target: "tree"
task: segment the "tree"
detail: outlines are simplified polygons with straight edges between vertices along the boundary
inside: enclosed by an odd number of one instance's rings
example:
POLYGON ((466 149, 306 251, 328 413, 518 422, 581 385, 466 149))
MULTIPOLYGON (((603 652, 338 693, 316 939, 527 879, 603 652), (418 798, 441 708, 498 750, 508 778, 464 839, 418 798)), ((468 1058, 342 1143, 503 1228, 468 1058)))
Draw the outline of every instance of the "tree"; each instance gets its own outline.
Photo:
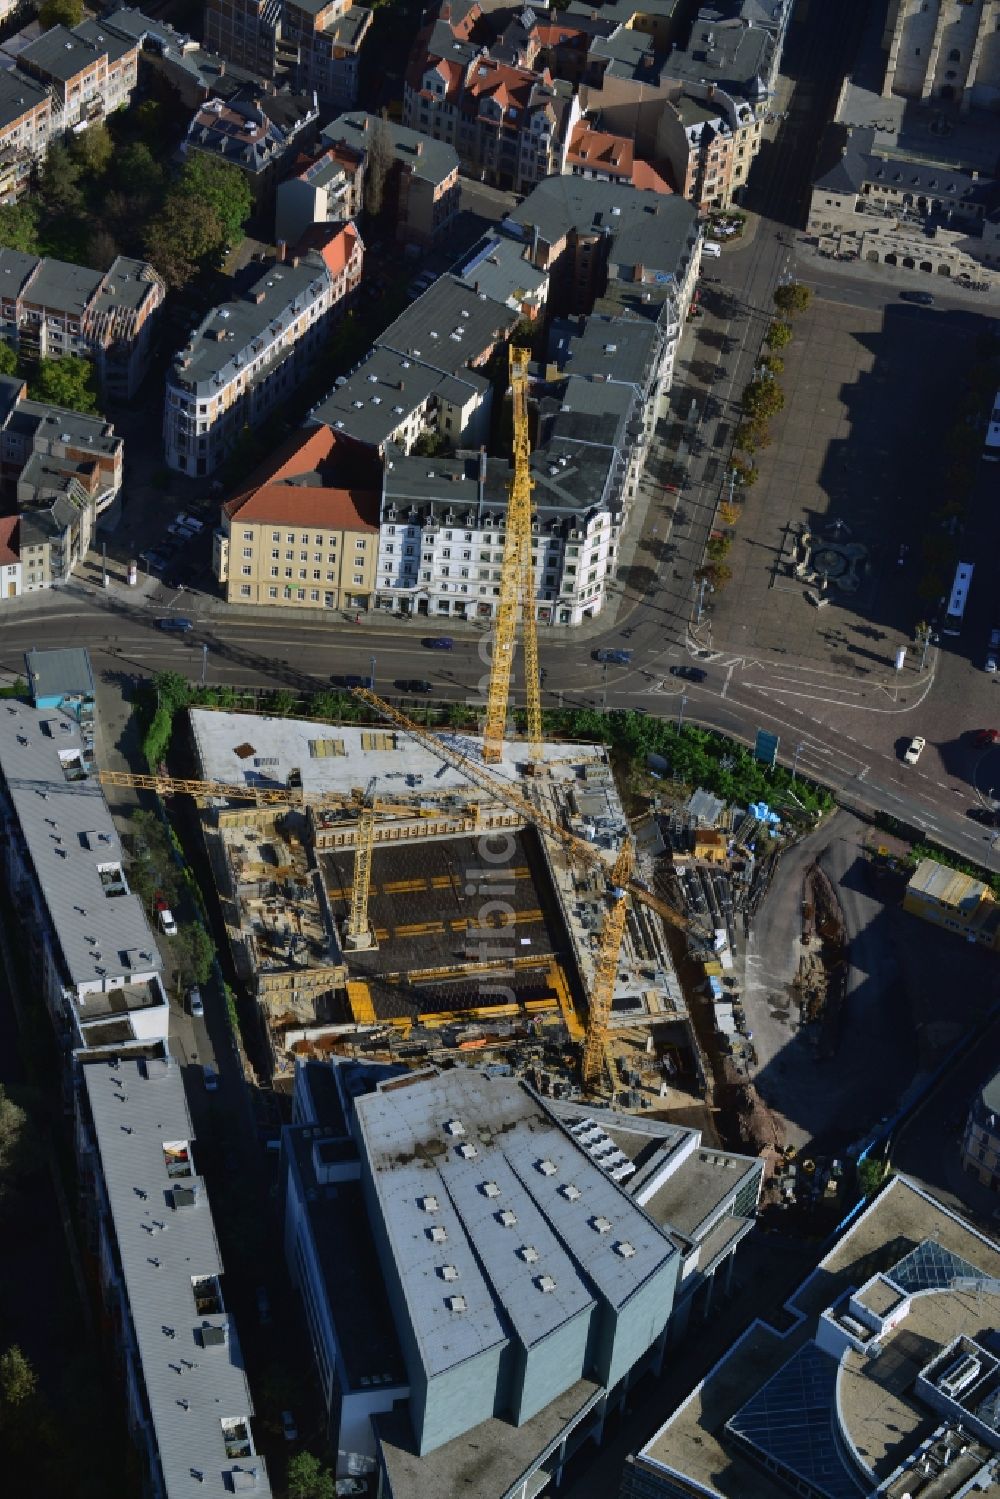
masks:
POLYGON ((89 264, 96 270, 108 270, 119 253, 119 246, 110 231, 103 227, 97 227, 92 234, 89 243, 89 264))
POLYGON ((60 25, 72 28, 80 24, 83 18, 83 0, 43 0, 38 12, 39 20, 43 29, 48 29, 60 25))
POLYGON ((18 358, 14 348, 0 340, 0 375, 13 376, 18 373, 18 358))
POLYGON ((93 363, 83 357, 72 355, 57 359, 40 359, 37 375, 30 387, 32 398, 57 406, 87 414, 97 414, 99 410, 93 363))
POLYGON ((377 218, 384 206, 386 182, 393 163, 392 141, 387 123, 381 116, 373 121, 368 144, 365 175, 364 204, 367 215, 372 218, 377 218))
POLYGON ((102 120, 93 124, 80 134, 73 137, 70 148, 72 158, 84 172, 93 177, 101 177, 106 173, 114 155, 115 148, 110 132, 102 120))
POLYGON ((34 1397, 37 1387, 37 1377, 30 1363, 18 1345, 14 1344, 7 1348, 0 1357, 0 1401, 6 1408, 16 1408, 22 1406, 34 1397))
POLYGON ((181 288, 196 275, 205 256, 222 245, 224 233, 218 214, 210 203, 195 200, 187 201, 178 194, 170 194, 160 214, 149 225, 146 237, 146 250, 149 258, 171 288, 181 288))
POLYGON ((745 452, 752 454, 769 444, 770 438, 765 425, 760 421, 743 420, 737 428, 735 436, 736 445, 745 452))
POLYGON ((859 1187, 866 1196, 877 1192, 884 1182, 886 1175, 886 1166, 884 1161, 868 1157, 857 1164, 857 1179, 859 1187))
POLYGON ((125 194, 131 199, 137 196, 154 198, 162 191, 164 180, 163 171, 148 145, 141 141, 131 143, 114 156, 113 174, 125 194))
POLYGON ((30 254, 38 254, 38 233, 37 210, 28 199, 21 203, 0 206, 0 246, 30 254))
POLYGON ((320 1463, 318 1459, 306 1450, 295 1455, 289 1460, 287 1490, 289 1499, 334 1499, 335 1490, 333 1478, 328 1469, 320 1463))
POLYGON ((741 486, 752 487, 758 480, 758 470, 752 465, 737 457, 732 459, 732 467, 737 476, 737 481, 741 486))
POLYGON ((744 390, 741 401, 742 409, 751 420, 764 420, 778 413, 784 406, 784 396, 776 382, 769 378, 763 377, 750 382, 744 390))
MULTIPOLYGON (((0 1197, 4 1196, 21 1178, 28 1176, 37 1168, 40 1160, 40 1146, 26 1111, 9 1096, 4 1087, 0 1084, 0 1197)), ((2 1364, 0 1364, 0 1381, 2 1381, 2 1364)))
POLYGON ((767 354, 761 359, 760 364, 761 369, 765 371, 770 378, 775 379, 784 372, 784 361, 778 354, 767 354))
POLYGON ((790 323, 780 320, 773 320, 765 335, 765 341, 772 349, 779 349, 785 347, 792 339, 792 329, 790 323))
POLYGON ((40 192, 42 200, 48 212, 55 216, 76 216, 82 213, 84 206, 84 197, 79 184, 80 168, 67 146, 59 141, 55 141, 48 148, 40 178, 40 192))
POLYGON ((444 434, 437 430, 422 432, 415 442, 412 451, 415 456, 431 457, 439 455, 447 451, 448 444, 444 434))
POLYGON ((181 966, 187 982, 200 985, 206 983, 211 974, 215 955, 215 950, 211 938, 198 920, 186 924, 182 930, 180 952, 181 966))
POLYGON ((240 237, 253 208, 253 193, 244 176, 236 167, 199 152, 192 152, 186 159, 177 188, 172 196, 179 195, 185 208, 196 202, 206 205, 213 210, 220 228, 220 236, 211 248, 240 237))
POLYGON ((777 287, 773 299, 776 306, 780 312, 791 315, 806 310, 810 304, 812 295, 810 288, 800 283, 793 282, 777 287))

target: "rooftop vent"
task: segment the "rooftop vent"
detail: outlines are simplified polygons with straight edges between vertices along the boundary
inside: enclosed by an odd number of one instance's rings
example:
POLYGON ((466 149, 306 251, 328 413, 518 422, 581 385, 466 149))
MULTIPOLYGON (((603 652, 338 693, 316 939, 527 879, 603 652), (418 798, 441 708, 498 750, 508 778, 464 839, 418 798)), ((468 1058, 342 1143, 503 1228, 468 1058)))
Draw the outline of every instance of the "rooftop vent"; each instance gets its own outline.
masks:
POLYGON ((420 1205, 423 1210, 428 1213, 434 1213, 439 1211, 439 1202, 436 1196, 432 1195, 426 1195, 420 1201, 420 1205))
POLYGON ((549 1158, 544 1158, 538 1161, 537 1166, 538 1171, 543 1175, 548 1177, 554 1175, 556 1171, 556 1166, 549 1158))
POLYGON ((516 1225, 517 1221, 517 1217, 513 1210, 508 1208, 504 1208, 497 1214, 497 1218, 501 1225, 507 1227, 512 1227, 516 1225))
POLYGON ((599 1215, 594 1217, 590 1221, 592 1226, 598 1233, 603 1234, 609 1232, 612 1227, 611 1221, 603 1216, 599 1215))
POLYGON ((451 1282, 457 1281, 459 1277, 459 1273, 456 1267, 450 1264, 445 1264, 439 1268, 439 1274, 444 1281, 451 1282))
POLYGON ((477 1146, 467 1143, 463 1143, 457 1147, 457 1153, 465 1159, 470 1160, 475 1159, 479 1154, 477 1146))
POLYGON ((463 1122, 457 1118, 452 1118, 445 1122, 445 1128, 446 1132, 453 1136, 463 1136, 466 1132, 463 1122))
POLYGON ((487 1181, 482 1184, 481 1190, 487 1198, 495 1198, 499 1196, 500 1192, 498 1184, 494 1181, 487 1181))
POLYGON ((580 1199, 581 1195, 580 1189, 571 1183, 566 1183, 560 1189, 561 1195, 568 1201, 576 1201, 580 1199))
POLYGON ((467 1303, 466 1298, 459 1294, 445 1298, 445 1304, 452 1312, 459 1313, 464 1313, 467 1309, 467 1303))
POLYGON ((533 1245, 523 1245, 519 1251, 519 1255, 525 1263, 536 1263, 540 1257, 537 1250, 533 1245))
POLYGON ((616 1243, 615 1248, 616 1253, 622 1258, 629 1259, 635 1256, 636 1250, 633 1244, 625 1240, 621 1240, 616 1243))
POLYGON ((427 1234, 430 1240, 436 1244, 440 1244, 446 1242, 447 1238, 447 1231, 442 1225, 436 1225, 427 1230, 427 1234))
POLYGON ((547 1294, 553 1292, 556 1288, 556 1281, 550 1276, 544 1274, 536 1278, 535 1283, 538 1289, 543 1293, 547 1294))

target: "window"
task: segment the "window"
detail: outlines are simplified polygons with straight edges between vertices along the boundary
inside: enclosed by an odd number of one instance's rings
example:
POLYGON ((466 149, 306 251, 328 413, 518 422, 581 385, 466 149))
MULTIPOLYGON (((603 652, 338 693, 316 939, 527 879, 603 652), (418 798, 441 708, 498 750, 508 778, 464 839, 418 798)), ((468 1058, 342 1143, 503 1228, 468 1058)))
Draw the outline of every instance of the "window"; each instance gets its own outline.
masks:
POLYGON ((286 543, 290 544, 294 544, 295 537, 294 533, 286 533, 286 543))
POLYGON ((242 550, 242 554, 244 558, 252 558, 253 554, 253 547, 244 547, 242 550))
POLYGON ((323 553, 315 553, 313 556, 313 563, 321 563, 323 559, 323 553))
POLYGON ((290 567, 286 567, 284 570, 284 574, 285 578, 290 579, 293 575, 293 569, 290 567))
POLYGON ((243 564, 241 568, 241 576, 248 577, 252 576, 252 566, 249 564, 243 564))
POLYGON ((272 566, 270 570, 270 576, 276 578, 279 576, 279 568, 276 566, 272 566))
POLYGON ((276 599, 278 595, 278 591, 277 587, 268 586, 268 597, 272 599, 276 599))
POLYGON ((272 549, 271 554, 271 558, 276 561, 279 560, 279 549, 272 549))
POLYGON ((285 561, 292 561, 294 553, 290 550, 286 550, 285 555, 285 561))
POLYGON ((363 574, 354 574, 352 581, 355 586, 362 586, 364 582, 363 574))
POLYGON ((248 584, 242 584, 240 587, 240 595, 243 597, 250 597, 251 593, 251 586, 248 584))
POLYGON ((253 530, 244 530, 243 535, 243 540, 253 542, 253 530))
POLYGON ((357 538, 355 545, 357 550, 365 550, 366 546, 366 539, 362 538, 357 538))
POLYGON ((300 551, 299 556, 299 562, 308 562, 308 553, 304 551, 300 551))

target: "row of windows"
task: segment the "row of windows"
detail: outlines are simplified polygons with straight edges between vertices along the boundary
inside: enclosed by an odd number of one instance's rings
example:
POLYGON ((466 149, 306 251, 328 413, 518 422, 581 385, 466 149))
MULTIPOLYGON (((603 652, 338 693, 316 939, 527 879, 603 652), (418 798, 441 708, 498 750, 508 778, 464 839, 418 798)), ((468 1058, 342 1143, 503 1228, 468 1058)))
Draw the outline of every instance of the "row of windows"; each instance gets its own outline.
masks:
MULTIPOLYGON (((242 564, 241 569, 241 576, 248 577, 253 576, 253 569, 251 564, 242 564)), ((355 586, 364 586, 364 576, 360 574, 353 574, 352 581, 355 586)), ((270 577, 275 578, 282 576, 282 570, 273 565, 270 569, 270 577)), ((326 581, 332 583, 336 581, 336 571, 328 570, 325 575, 326 581)), ((299 580, 306 580, 309 576, 309 569, 299 568, 298 573, 299 580)), ((313 569, 311 576, 314 581, 320 581, 323 575, 321 569, 313 569)), ((291 579, 295 574, 292 567, 284 567, 283 576, 287 579, 291 579)))
MULTIPOLYGON (((320 547, 324 546, 324 537, 322 533, 315 533, 311 541, 314 546, 320 547)), ((255 538, 254 530, 244 530, 242 534, 243 542, 253 542, 255 538)), ((299 545, 304 546, 310 545, 310 532, 299 534, 299 545)), ((296 540, 296 532, 287 532, 284 538, 287 545, 294 545, 296 540)), ((357 538, 355 544, 356 550, 366 550, 366 538, 357 538)), ((271 531, 271 541, 276 543, 281 541, 283 535, 278 531, 271 531)), ((329 546, 334 549, 338 543, 337 532, 330 535, 329 546)), ((250 555, 250 551, 245 551, 244 555, 250 555)))

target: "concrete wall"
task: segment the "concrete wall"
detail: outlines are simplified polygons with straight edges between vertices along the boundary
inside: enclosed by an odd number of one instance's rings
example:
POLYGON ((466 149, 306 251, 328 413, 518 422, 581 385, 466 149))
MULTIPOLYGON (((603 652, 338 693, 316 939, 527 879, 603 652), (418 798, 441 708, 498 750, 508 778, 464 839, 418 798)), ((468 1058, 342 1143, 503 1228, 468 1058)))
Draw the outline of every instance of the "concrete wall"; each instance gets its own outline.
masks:
POLYGON ((510 1407, 515 1425, 521 1425, 585 1374, 587 1353, 592 1327, 598 1315, 598 1308, 593 1304, 529 1349, 518 1348, 513 1375, 510 1407))
POLYGON ((491 1417, 506 1404, 504 1369, 506 1344, 499 1344, 454 1366, 419 1386, 414 1381, 411 1385, 410 1412, 420 1455, 424 1455, 491 1417))
POLYGON ((599 1319, 595 1321, 596 1336, 592 1338, 591 1359, 596 1378, 610 1390, 656 1341, 669 1321, 680 1264, 680 1255, 675 1255, 632 1296, 619 1312, 606 1305, 599 1319))

